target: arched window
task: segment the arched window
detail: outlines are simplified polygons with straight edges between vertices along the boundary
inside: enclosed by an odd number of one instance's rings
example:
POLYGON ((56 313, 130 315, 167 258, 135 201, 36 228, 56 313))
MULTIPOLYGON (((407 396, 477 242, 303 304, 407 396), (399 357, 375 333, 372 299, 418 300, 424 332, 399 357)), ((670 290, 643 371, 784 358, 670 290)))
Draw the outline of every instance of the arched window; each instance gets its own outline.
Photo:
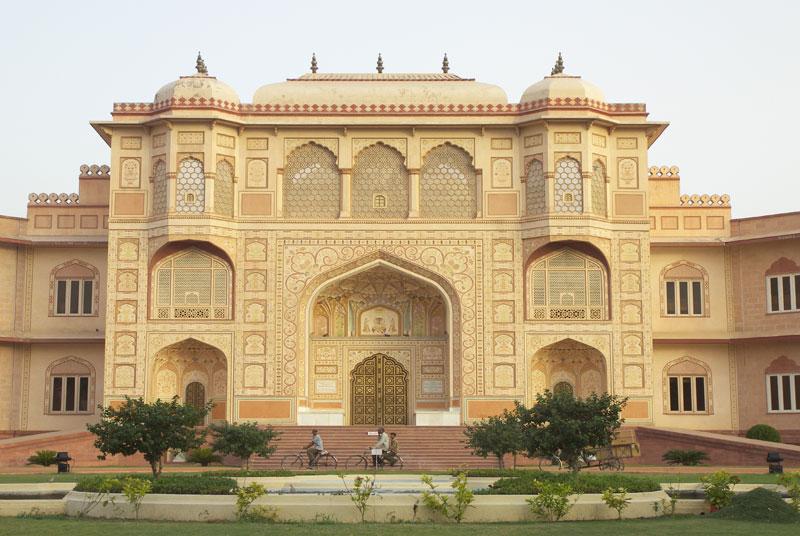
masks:
POLYGON ((561 212, 579 214, 583 212, 583 181, 580 163, 573 158, 565 157, 557 162, 554 177, 554 204, 555 212, 561 212))
POLYGON ((366 148, 357 156, 352 175, 352 216, 356 218, 406 218, 408 214, 408 175, 402 154, 393 148, 379 143, 366 148), (385 206, 380 208, 374 207, 374 196, 377 194, 385 196, 385 206))
POLYGON ((97 268, 90 264, 80 260, 74 259, 54 267, 50 275, 50 309, 49 316, 97 316, 99 309, 99 272, 97 268))
POLYGON ((176 184, 175 211, 182 213, 200 213, 204 212, 205 204, 205 180, 202 162, 194 158, 188 158, 181 161, 179 167, 176 184))
POLYGON ((771 362, 765 371, 766 375, 767 402, 768 412, 800 412, 800 366, 793 360, 785 356, 781 356, 771 362))
POLYGON ((538 160, 533 160, 529 165, 526 177, 526 196, 527 216, 544 214, 547 210, 547 193, 546 189, 542 163, 538 160))
POLYGON ((713 413, 713 408, 711 396, 711 372, 708 366, 701 361, 687 356, 667 363, 664 368, 664 413, 670 413, 709 414, 713 413))
POLYGON ((472 158, 466 151, 449 143, 435 148, 428 152, 424 159, 424 164, 420 174, 420 216, 426 218, 475 218, 477 214, 476 174, 472 164, 472 158))
POLYGON ((591 185, 592 201, 592 212, 596 215, 605 217, 607 215, 606 200, 606 168, 602 161, 596 160, 593 165, 593 172, 591 185))
POLYGON ((158 160, 154 167, 153 202, 153 214, 157 216, 166 214, 168 207, 168 182, 166 172, 166 163, 162 160, 158 160))
POLYGON ((298 148, 288 157, 283 180, 283 214, 289 218, 316 218, 330 219, 339 217, 340 203, 340 177, 335 155, 329 150, 317 144, 309 143, 298 148))
POLYGON ((606 271, 599 261, 568 248, 564 248, 531 263, 527 271, 528 306, 529 318, 545 320, 607 320, 607 302, 606 271))
POLYGON ((191 249, 167 258, 156 265, 152 276, 154 293, 153 299, 154 309, 154 317, 160 319, 230 319, 231 271, 229 266, 223 261, 202 251, 191 249))
POLYGON ((214 183, 214 202, 215 212, 218 214, 231 217, 233 216, 233 167, 230 162, 223 160, 217 164, 217 174, 214 183))
POLYGON ((45 406, 47 414, 94 414, 95 380, 96 376, 95 369, 89 361, 73 356, 68 356, 52 362, 45 371, 45 406))
POLYGON ((660 273, 661 290, 662 316, 710 316, 709 294, 709 282, 708 273, 699 265, 686 261, 679 261, 665 266, 660 273))
POLYGON ((800 311, 800 267, 792 260, 783 257, 775 262, 766 273, 767 291, 767 310, 771 313, 800 311))

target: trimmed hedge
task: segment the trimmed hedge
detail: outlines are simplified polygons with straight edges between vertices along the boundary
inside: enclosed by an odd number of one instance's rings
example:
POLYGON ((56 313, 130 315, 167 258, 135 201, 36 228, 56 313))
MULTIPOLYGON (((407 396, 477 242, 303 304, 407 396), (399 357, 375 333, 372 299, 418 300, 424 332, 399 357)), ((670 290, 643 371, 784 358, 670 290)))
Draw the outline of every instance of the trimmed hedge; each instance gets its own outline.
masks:
POLYGON ((181 476, 163 475, 156 479, 152 475, 134 474, 135 475, 101 476, 86 478, 79 481, 73 490, 87 492, 96 492, 100 490, 106 480, 116 480, 120 482, 111 485, 110 492, 115 493, 122 493, 122 481, 127 477, 150 481, 152 486, 150 494, 187 494, 210 495, 234 495, 238 487, 236 481, 230 478, 219 477, 181 476))
POLYGON ((781 443, 781 438, 779 432, 774 428, 765 424, 756 424, 746 431, 746 438, 759 440, 772 442, 781 443))
POLYGON ((568 484, 577 493, 601 493, 609 488, 624 488, 630 493, 658 491, 662 489, 659 481, 655 477, 640 475, 627 475, 623 474, 586 472, 575 474, 568 472, 523 471, 519 476, 501 478, 484 491, 475 491, 478 494, 517 495, 535 495, 539 493, 539 488, 534 481, 568 484))

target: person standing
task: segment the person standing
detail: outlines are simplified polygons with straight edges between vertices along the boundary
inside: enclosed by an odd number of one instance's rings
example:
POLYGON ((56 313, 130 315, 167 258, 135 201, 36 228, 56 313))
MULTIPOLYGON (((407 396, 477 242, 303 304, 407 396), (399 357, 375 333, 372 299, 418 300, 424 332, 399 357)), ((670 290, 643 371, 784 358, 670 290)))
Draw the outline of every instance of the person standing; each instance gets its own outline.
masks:
POLYGON ((318 430, 313 428, 312 433, 312 439, 310 443, 304 447, 308 456, 309 462, 309 466, 313 465, 318 457, 322 454, 323 450, 323 442, 321 438, 318 434, 318 430))
POLYGON ((383 467, 383 452, 389 448, 389 440, 388 436, 385 432, 383 427, 379 427, 377 430, 379 435, 379 438, 376 444, 372 447, 373 451, 373 468, 379 465, 383 467))

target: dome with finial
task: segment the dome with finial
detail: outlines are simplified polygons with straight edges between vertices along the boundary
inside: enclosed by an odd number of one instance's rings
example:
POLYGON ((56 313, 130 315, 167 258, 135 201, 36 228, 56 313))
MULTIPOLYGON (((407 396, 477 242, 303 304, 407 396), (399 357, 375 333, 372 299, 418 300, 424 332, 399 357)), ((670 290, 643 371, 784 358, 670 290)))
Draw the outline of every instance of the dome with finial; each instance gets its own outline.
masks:
POLYGON ((523 94, 520 103, 522 104, 531 102, 544 101, 548 99, 565 101, 566 99, 605 102, 605 97, 601 89, 586 81, 582 80, 580 76, 571 76, 564 73, 564 63, 560 52, 558 58, 549 76, 527 88, 523 94))
POLYGON ((178 80, 169 83, 159 89, 154 98, 154 103, 173 102, 177 104, 212 104, 212 98, 214 104, 238 105, 240 101, 238 96, 234 89, 212 76, 208 76, 208 71, 204 61, 198 52, 196 63, 196 73, 188 76, 183 76, 178 80))

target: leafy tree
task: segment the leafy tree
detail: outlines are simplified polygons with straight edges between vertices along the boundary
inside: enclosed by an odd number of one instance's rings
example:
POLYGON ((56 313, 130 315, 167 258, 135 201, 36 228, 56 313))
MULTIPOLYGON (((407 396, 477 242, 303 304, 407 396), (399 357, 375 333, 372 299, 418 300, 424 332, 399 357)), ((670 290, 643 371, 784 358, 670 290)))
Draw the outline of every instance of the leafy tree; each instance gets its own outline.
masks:
POLYGON ((262 429, 255 423, 232 423, 224 422, 220 424, 211 423, 210 428, 213 433, 211 447, 214 451, 240 457, 243 470, 249 470, 250 457, 255 453, 267 459, 275 451, 276 445, 269 445, 279 440, 280 432, 275 431, 273 427, 269 425, 262 429))
POLYGON ((132 399, 126 396, 125 401, 119 408, 98 406, 101 410, 101 421, 93 425, 87 424, 87 429, 97 437, 93 445, 103 453, 98 458, 105 459, 108 454, 121 454, 129 456, 139 452, 150 463, 154 477, 160 476, 162 469, 162 458, 169 449, 185 451, 201 446, 205 435, 195 429, 195 425, 210 411, 212 404, 198 408, 180 403, 177 396, 170 401, 158 400, 152 403, 146 403, 142 398, 132 399))
POLYGON ((529 409, 518 403, 515 409, 523 429, 523 445, 529 456, 552 456, 558 453, 560 459, 576 473, 580 468, 579 460, 587 448, 608 446, 612 441, 616 431, 624 421, 620 416, 627 399, 607 394, 598 395, 594 393, 584 399, 574 397, 570 391, 555 392, 546 391, 537 395, 535 405, 529 409))
POLYGON ((493 416, 475 423, 466 425, 464 433, 467 437, 466 446, 475 454, 484 458, 491 454, 497 457, 499 468, 504 468, 504 454, 513 454, 516 461, 516 454, 524 449, 522 442, 522 427, 518 415, 505 409, 502 416, 493 416))

